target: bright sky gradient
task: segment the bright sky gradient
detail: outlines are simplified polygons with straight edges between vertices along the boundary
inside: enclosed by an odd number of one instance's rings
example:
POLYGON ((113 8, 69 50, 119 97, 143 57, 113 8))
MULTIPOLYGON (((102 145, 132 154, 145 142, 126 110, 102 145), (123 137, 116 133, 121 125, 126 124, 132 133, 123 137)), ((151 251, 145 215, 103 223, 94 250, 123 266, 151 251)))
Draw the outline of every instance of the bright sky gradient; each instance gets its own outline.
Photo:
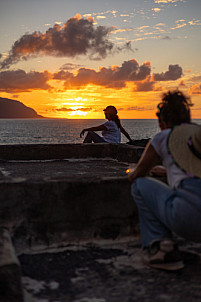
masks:
POLYGON ((53 0, 4 0, 0 4, 0 96, 18 100, 36 110, 38 114, 48 117, 69 118, 104 118, 102 110, 108 105, 113 105, 117 107, 120 118, 155 118, 156 105, 160 100, 162 93, 170 89, 179 89, 191 97, 193 103, 192 112, 192 118, 201 118, 201 0, 127 0, 122 1, 112 0, 53 0))

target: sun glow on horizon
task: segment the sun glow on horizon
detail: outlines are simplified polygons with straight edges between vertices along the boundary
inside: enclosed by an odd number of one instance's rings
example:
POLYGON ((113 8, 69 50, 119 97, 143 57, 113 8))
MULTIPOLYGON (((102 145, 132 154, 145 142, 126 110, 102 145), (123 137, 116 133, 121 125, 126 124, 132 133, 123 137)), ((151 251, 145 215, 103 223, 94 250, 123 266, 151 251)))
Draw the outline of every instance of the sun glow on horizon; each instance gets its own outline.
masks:
MULTIPOLYGON (((106 88, 93 85, 87 85, 89 86, 79 89, 71 89, 64 91, 44 91, 34 90, 31 95, 27 92, 23 92, 13 97, 25 105, 34 109, 38 114, 48 118, 75 119, 103 119, 105 118, 103 110, 106 106, 111 105, 115 106, 118 111, 119 119, 155 119, 156 117, 155 113, 157 105, 160 101, 165 88, 160 91, 134 91, 132 86, 128 85, 122 89, 106 88)), ((192 114, 192 118, 200 118, 201 114, 200 101, 200 95, 190 95, 191 98, 194 105, 191 109, 192 114)), ((2 93, 0 96, 10 98, 9 93, 2 93)), ((184 94, 188 89, 184 87, 184 94)))
POLYGON ((75 110, 77 111, 73 111, 68 114, 71 116, 85 116, 89 113, 85 112, 84 112, 80 110, 75 110))

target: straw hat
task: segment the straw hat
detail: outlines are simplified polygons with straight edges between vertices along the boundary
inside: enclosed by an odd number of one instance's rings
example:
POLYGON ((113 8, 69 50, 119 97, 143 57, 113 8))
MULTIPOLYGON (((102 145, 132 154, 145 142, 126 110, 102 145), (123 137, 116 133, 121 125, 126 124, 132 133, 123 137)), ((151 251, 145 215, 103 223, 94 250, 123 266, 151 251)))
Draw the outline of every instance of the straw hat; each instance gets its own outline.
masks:
POLYGON ((168 147, 171 154, 175 162, 181 169, 190 174, 197 177, 201 177, 201 126, 196 124, 184 124, 176 127, 171 131, 168 142, 168 147))

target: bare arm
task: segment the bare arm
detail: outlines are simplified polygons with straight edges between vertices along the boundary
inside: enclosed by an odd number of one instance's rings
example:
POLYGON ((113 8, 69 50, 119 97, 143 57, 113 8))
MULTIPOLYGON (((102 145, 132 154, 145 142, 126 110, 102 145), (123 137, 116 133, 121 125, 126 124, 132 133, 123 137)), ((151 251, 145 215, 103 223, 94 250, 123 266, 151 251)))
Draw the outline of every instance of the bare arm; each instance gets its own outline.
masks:
POLYGON ((121 126, 120 125, 120 129, 121 133, 123 133, 129 141, 133 141, 132 140, 130 136, 125 129, 121 126))
POLYGON ((154 148, 150 143, 148 143, 138 163, 137 164, 134 172, 128 175, 129 180, 132 182, 137 178, 140 177, 146 176, 152 167, 156 165, 159 159, 159 157, 154 148))
POLYGON ((104 124, 98 126, 87 128, 82 130, 80 134, 80 137, 82 137, 86 131, 103 131, 107 130, 107 129, 104 124))

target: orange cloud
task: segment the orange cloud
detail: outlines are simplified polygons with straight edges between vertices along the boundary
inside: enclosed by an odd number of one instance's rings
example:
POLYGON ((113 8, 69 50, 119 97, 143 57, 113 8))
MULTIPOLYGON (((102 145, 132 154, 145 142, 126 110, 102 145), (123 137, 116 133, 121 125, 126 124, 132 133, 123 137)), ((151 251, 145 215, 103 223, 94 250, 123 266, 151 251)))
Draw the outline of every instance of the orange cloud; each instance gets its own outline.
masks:
POLYGON ((146 79, 135 83, 136 87, 134 90, 137 91, 150 91, 154 90, 155 81, 153 81, 152 77, 148 76, 146 79))
POLYGON ((100 68, 98 72, 92 69, 82 68, 78 70, 76 75, 64 70, 54 74, 54 79, 63 80, 65 88, 77 87, 81 87, 90 84, 101 86, 108 88, 120 89, 125 88, 128 82, 135 84, 135 91, 151 91, 155 90, 154 84, 158 81, 172 81, 176 80, 182 76, 182 68, 178 64, 174 65, 169 65, 168 71, 151 75, 151 66, 150 62, 145 62, 141 65, 134 59, 128 61, 124 61, 121 66, 115 66, 108 68, 104 67, 100 68))
POLYGON ((188 90, 189 94, 194 95, 201 95, 201 84, 195 84, 197 85, 193 85, 190 89, 189 87, 189 92, 188 90))
POLYGON ((91 84, 102 86, 109 88, 120 89, 126 87, 126 82, 132 82, 141 81, 145 79, 149 76, 151 71, 150 62, 146 62, 141 65, 134 59, 125 62, 120 66, 109 67, 111 68, 102 67, 97 73, 95 70, 91 69, 84 68, 80 68, 75 76, 72 73, 63 71, 54 74, 54 79, 61 80, 65 80, 64 85, 66 88, 71 87, 76 87, 85 86, 91 84))
POLYGON ((63 112, 72 112, 77 111, 88 112, 93 110, 93 108, 89 107, 80 107, 76 109, 69 108, 63 107, 61 108, 54 109, 54 111, 63 112))
MULTIPOLYGON (((21 60, 26 60, 32 57, 36 57, 42 55, 47 55, 59 57, 74 57, 80 55, 88 55, 92 59, 100 59, 105 57, 113 51, 121 51, 121 48, 116 48, 112 42, 108 40, 108 34, 112 32, 115 29, 113 27, 99 26, 95 27, 92 18, 83 19, 79 14, 74 17, 69 19, 63 26, 56 24, 51 28, 48 29, 44 34, 38 31, 31 34, 26 34, 16 41, 11 49, 7 58, 0 63, 0 68, 3 69, 7 68, 21 60)), ((127 43, 122 49, 126 48, 131 49, 130 43, 127 43)))
POLYGON ((191 81, 196 82, 200 82, 201 80, 201 75, 197 76, 193 76, 192 78, 190 78, 191 81))
POLYGON ((180 81, 179 86, 182 87, 186 87, 186 85, 184 81, 182 81, 184 80, 180 81))
POLYGON ((135 91, 155 91, 159 89, 155 87, 157 81, 170 81, 176 80, 182 76, 182 68, 178 65, 169 65, 169 69, 168 71, 151 75, 151 66, 150 62, 145 62, 141 65, 134 59, 130 60, 124 61, 121 66, 115 66, 107 68, 102 66, 97 72, 96 70, 82 67, 77 70, 75 74, 69 71, 71 66, 64 66, 60 71, 53 73, 47 71, 41 72, 26 72, 22 70, 4 71, 0 72, 0 91, 12 93, 28 91, 39 89, 42 90, 52 90, 57 87, 57 93, 58 91, 58 84, 60 84, 60 92, 69 89, 79 89, 88 85, 103 86, 101 87, 116 89, 121 89, 129 87, 135 91), (55 82, 51 82, 51 87, 49 83, 50 80, 57 80, 57 85, 55 82))

